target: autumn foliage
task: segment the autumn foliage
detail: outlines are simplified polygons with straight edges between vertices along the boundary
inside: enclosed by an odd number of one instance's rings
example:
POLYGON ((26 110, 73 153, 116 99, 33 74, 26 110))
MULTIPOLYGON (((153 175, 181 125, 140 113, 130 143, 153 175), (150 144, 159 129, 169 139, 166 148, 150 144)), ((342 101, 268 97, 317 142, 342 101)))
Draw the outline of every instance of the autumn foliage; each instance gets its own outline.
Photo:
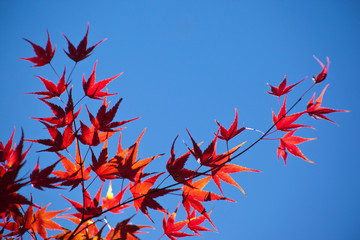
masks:
POLYGON ((330 119, 327 114, 346 111, 323 107, 323 99, 327 85, 316 99, 314 94, 303 111, 292 113, 293 108, 304 98, 307 93, 326 79, 329 67, 329 57, 325 65, 315 57, 322 69, 313 78, 313 82, 298 100, 288 108, 287 97, 296 86, 307 83, 305 78, 288 86, 287 75, 278 86, 270 85, 269 94, 278 98, 279 110, 269 121, 269 128, 257 139, 254 143, 238 142, 238 137, 242 132, 255 130, 238 124, 238 112, 236 108, 234 122, 227 128, 216 121, 215 126, 219 128, 207 145, 197 141, 198 137, 191 135, 191 131, 187 129, 186 152, 176 152, 177 135, 165 151, 168 156, 161 154, 140 158, 138 154, 145 128, 139 136, 134 136, 135 141, 129 146, 123 146, 121 140, 124 127, 131 127, 131 123, 140 117, 135 116, 131 119, 118 119, 116 115, 123 99, 115 93, 109 93, 106 88, 111 81, 121 77, 122 72, 114 76, 102 80, 96 79, 96 61, 89 77, 71 80, 82 82, 83 96, 73 96, 73 86, 70 80, 76 65, 88 58, 104 39, 88 48, 89 24, 85 35, 76 48, 64 34, 67 45, 66 56, 75 63, 70 74, 64 69, 61 76, 56 73, 52 60, 57 52, 51 41, 49 31, 45 48, 25 39, 32 47, 35 53, 35 57, 21 58, 34 63, 33 67, 43 67, 49 65, 56 74, 56 79, 48 79, 43 76, 36 76, 43 84, 45 89, 28 93, 38 97, 40 103, 51 110, 52 115, 44 117, 31 117, 47 130, 49 137, 45 139, 25 138, 23 131, 17 145, 14 140, 15 128, 9 140, 0 143, 0 238, 17 239, 138 239, 159 224, 153 221, 152 211, 161 211, 164 215, 162 224, 163 236, 173 240, 183 237, 200 237, 203 231, 218 231, 211 217, 208 202, 217 201, 235 202, 227 197, 220 184, 224 182, 230 184, 237 188, 245 195, 245 190, 230 175, 245 172, 257 173, 261 171, 231 163, 261 140, 278 141, 277 158, 282 158, 285 165, 290 155, 300 158, 310 163, 314 163, 299 149, 299 144, 316 139, 299 136, 299 128, 313 128, 299 122, 303 118, 309 117, 335 122, 330 119), (44 199, 37 199, 35 195, 22 193, 26 186, 51 193, 52 188, 62 192, 60 200, 68 203, 68 208, 51 211, 47 209, 51 203, 44 199), (24 173, 23 168, 30 150, 30 143, 39 144, 44 147, 38 152, 50 152, 53 157, 45 162, 33 162, 32 170, 24 173), (162 171, 150 172, 145 169, 157 158, 168 159, 162 171), (179 204, 174 206, 164 205, 158 200, 170 195, 177 196, 179 204), (135 224, 135 214, 143 214, 148 218, 148 225, 135 224), (102 103, 95 113, 88 108, 90 101, 95 104, 102 103), (218 189, 215 193, 207 189, 208 182, 213 182, 218 189), (58 223, 59 219, 66 219, 72 228, 66 228, 58 223), (109 146, 108 139, 119 138, 117 147, 109 146), (117 215, 118 222, 109 222, 106 217, 112 214, 117 215), (225 144, 227 151, 218 153, 217 149, 217 144, 225 144), (179 210, 184 211, 184 218, 177 220, 176 216, 179 210), (112 187, 114 183, 121 186, 120 191, 114 193, 112 187), (76 189, 81 195, 81 201, 73 199, 76 189), (85 112, 86 119, 79 119, 81 111, 85 112), (188 161, 196 163, 195 168, 189 167, 188 161), (94 182, 98 182, 101 187, 92 188, 94 182), (114 104, 110 103, 109 98, 114 99, 114 104), (109 150, 117 152, 111 156, 109 150), (229 142, 235 147, 229 148, 229 142), (107 187, 107 193, 102 190, 107 187))

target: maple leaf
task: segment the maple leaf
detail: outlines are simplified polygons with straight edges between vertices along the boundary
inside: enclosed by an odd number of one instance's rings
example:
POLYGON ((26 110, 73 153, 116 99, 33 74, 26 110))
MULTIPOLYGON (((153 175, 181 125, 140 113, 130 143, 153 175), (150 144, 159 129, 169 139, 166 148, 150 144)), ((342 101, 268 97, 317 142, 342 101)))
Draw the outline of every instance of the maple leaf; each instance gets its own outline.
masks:
POLYGON ((245 196, 246 196, 245 192, 238 184, 229 174, 229 173, 233 173, 246 171, 253 172, 260 172, 260 171, 252 169, 237 165, 228 163, 227 164, 214 168, 212 168, 211 172, 211 176, 213 180, 223 195, 224 195, 222 190, 221 187, 220 180, 221 180, 235 186, 240 189, 245 196))
POLYGON ((107 141, 105 141, 104 145, 98 159, 96 157, 93 152, 91 148, 90 148, 92 155, 92 163, 91 168, 103 182, 107 179, 113 179, 117 178, 116 174, 117 170, 115 166, 112 164, 108 163, 108 158, 107 141))
POLYGON ((63 228, 57 223, 51 220, 59 214, 63 212, 69 210, 67 209, 56 211, 46 211, 47 207, 51 204, 49 204, 42 208, 38 209, 34 214, 33 219, 35 220, 32 224, 32 228, 34 232, 39 234, 42 238, 46 239, 47 237, 47 233, 46 229, 53 230, 62 230, 63 228))
POLYGON ((5 146, 0 141, 0 150, 2 162, 0 165, 0 203, 0 215, 4 218, 7 213, 12 212, 18 212, 19 214, 18 208, 23 204, 32 204, 29 200, 17 192, 22 188, 30 182, 23 182, 25 178, 18 178, 19 171, 20 171, 24 164, 24 160, 30 148, 23 153, 23 148, 24 136, 23 131, 19 143, 16 148, 12 148, 12 142, 15 130, 15 128, 11 137, 5 146))
POLYGON ((6 163, 4 162, 9 161, 9 159, 12 154, 14 150, 13 146, 12 146, 14 134, 15 134, 15 127, 12 134, 12 135, 8 141, 5 145, 5 147, 1 140, 0 143, 0 163, 6 163))
POLYGON ((179 135, 174 139, 171 150, 170 155, 171 155, 166 165, 166 168, 168 172, 173 178, 175 181, 180 182, 184 182, 185 185, 189 183, 185 182, 184 181, 188 178, 192 177, 196 172, 193 171, 188 169, 185 169, 184 166, 189 157, 191 153, 190 151, 189 151, 180 157, 178 158, 175 157, 175 153, 174 148, 175 142, 177 139, 179 135))
POLYGON ((50 107, 52 111, 55 116, 54 117, 50 117, 42 118, 30 117, 33 119, 38 119, 36 120, 47 122, 56 125, 53 127, 61 128, 68 125, 71 125, 75 120, 78 116, 81 110, 81 106, 80 108, 75 114, 74 111, 74 106, 72 98, 72 90, 70 90, 67 104, 64 111, 60 106, 49 102, 45 100, 40 98, 44 103, 50 107))
POLYGON ((235 201, 208 191, 202 190, 207 184, 211 178, 211 176, 209 176, 199 180, 194 183, 193 184, 191 179, 190 184, 194 187, 188 187, 187 185, 183 185, 183 195, 182 193, 183 198, 182 202, 185 209, 189 219, 190 217, 191 207, 192 207, 198 212, 208 219, 208 220, 212 225, 215 229, 216 229, 215 225, 214 225, 209 216, 209 215, 204 207, 204 206, 200 203, 205 201, 224 200, 235 202, 235 201))
POLYGON ((117 223, 116 227, 111 229, 109 233, 107 234, 106 239, 110 239, 129 240, 138 240, 140 239, 134 235, 137 234, 145 233, 147 232, 142 232, 138 230, 145 228, 150 228, 155 229, 154 227, 142 225, 136 225, 129 223, 132 217, 130 217, 118 223, 117 223))
POLYGON ((84 179, 84 181, 90 179, 89 175, 91 170, 90 166, 85 169, 82 163, 84 162, 79 152, 79 147, 77 141, 76 142, 76 151, 75 164, 73 164, 70 160, 59 153, 56 154, 60 157, 60 160, 66 171, 54 171, 53 174, 59 177, 64 180, 61 184, 63 186, 72 186, 71 190, 75 189, 84 179), (81 169, 83 169, 83 173, 81 173, 81 169))
POLYGON ((87 48, 87 46, 88 40, 87 40, 89 29, 89 22, 88 24, 86 33, 84 37, 80 42, 77 48, 74 47, 74 46, 64 34, 61 34, 64 36, 68 43, 68 52, 64 51, 70 59, 71 59, 77 63, 78 62, 87 58, 97 45, 106 40, 106 38, 100 41, 91 47, 87 48))
POLYGON ((316 59, 323 69, 322 70, 316 77, 314 76, 312 77, 314 78, 312 78, 315 83, 316 84, 317 84, 325 80, 326 78, 329 66, 329 59, 327 56, 327 63, 325 66, 316 56, 312 56, 316 59))
POLYGON ((304 138, 292 135, 299 129, 295 129, 285 134, 280 140, 280 145, 277 150, 277 156, 279 160, 280 154, 284 161, 285 166, 286 165, 287 155, 287 150, 293 155, 301 158, 311 163, 315 163, 304 156, 304 155, 296 145, 304 142, 316 139, 317 138, 304 138))
POLYGON ((110 138, 116 131, 119 131, 125 128, 114 129, 114 131, 112 132, 102 132, 96 129, 95 128, 92 124, 91 129, 88 127, 80 120, 80 123, 81 135, 77 135, 77 137, 83 144, 91 146, 96 146, 110 138))
MULTIPOLYGON (((23 153, 23 149, 24 135, 23 130, 22 133, 21 138, 17 147, 15 149, 15 143, 12 147, 13 142, 13 138, 15 133, 15 126, 11 137, 5 145, 5 147, 1 141, 0 142, 0 163, 3 163, 5 168, 7 169, 12 168, 17 170, 22 167, 23 163, 24 160, 26 156, 30 149, 30 148, 23 153)), ((0 171, 1 175, 2 171, 0 171)))
POLYGON ((65 84, 65 69, 63 73, 63 74, 56 86, 53 82, 46 79, 40 76, 35 76, 37 77, 41 80, 48 91, 44 91, 28 93, 29 94, 45 95, 43 96, 46 96, 39 99, 50 99, 55 97, 59 97, 64 93, 67 88, 69 84, 65 84))
POLYGON ((74 216, 80 219, 85 219, 90 218, 102 212, 103 208, 101 205, 99 206, 101 192, 103 185, 104 184, 102 184, 93 200, 91 200, 91 197, 88 191, 85 188, 84 197, 84 205, 81 204, 75 201, 71 200, 67 198, 62 195, 60 195, 72 204, 72 205, 79 213, 72 214, 68 214, 74 216))
POLYGON ((89 116, 91 122, 95 129, 106 132, 110 132, 114 131, 113 128, 118 127, 129 122, 139 119, 139 117, 129 120, 124 121, 112 122, 115 116, 119 106, 122 100, 122 98, 120 98, 116 104, 108 111, 107 112, 108 104, 106 104, 106 97, 105 97, 102 105, 99 109, 97 113, 96 118, 91 114, 88 108, 87 109, 89 116))
MULTIPOLYGON (((33 212, 33 200, 31 195, 31 204, 29 204, 28 208, 24 214, 25 215, 19 214, 12 214, 15 221, 16 222, 9 222, 7 223, 11 223, 5 227, 9 230, 13 232, 7 235, 8 236, 21 236, 31 229, 34 221, 33 212), (8 228, 7 227, 10 227, 10 229, 8 228)), ((22 208, 24 208, 23 205, 22 208)))
POLYGON ((52 138, 53 139, 40 139, 36 140, 26 139, 26 141, 35 142, 45 145, 50 146, 49 148, 39 151, 40 152, 44 151, 57 152, 63 150, 67 148, 71 145, 75 138, 75 134, 74 133, 71 125, 67 125, 67 126, 64 131, 63 134, 55 127, 48 124, 45 122, 41 121, 39 121, 45 125, 52 138))
MULTIPOLYGON (((77 231, 75 236, 72 235, 73 231, 65 228, 62 229, 63 233, 58 234, 51 237, 48 239, 53 239, 60 240, 58 239, 65 240, 69 240, 71 235, 73 237, 70 239, 79 240, 90 239, 88 235, 93 236, 97 235, 100 231, 101 234, 101 228, 99 232, 99 230, 93 220, 90 219, 90 220, 83 222, 79 218, 70 216, 61 216, 58 218, 63 218, 73 222, 74 224, 79 225, 79 229, 83 229, 78 231, 77 231)), ((97 237, 93 238, 96 239, 96 238, 97 237)))
POLYGON ((230 155, 234 153, 237 149, 245 143, 245 142, 237 146, 228 152, 225 153, 220 155, 217 155, 216 151, 217 139, 219 132, 220 128, 218 131, 215 135, 214 139, 204 151, 201 150, 199 146, 192 137, 187 129, 186 129, 190 137, 193 144, 193 150, 188 147, 189 150, 199 164, 210 167, 218 166, 222 164, 227 161, 228 161, 230 155))
POLYGON ((103 97, 112 95, 116 95, 117 93, 112 94, 105 92, 100 91, 109 83, 116 78, 123 74, 123 72, 111 78, 102 80, 96 83, 95 82, 96 73, 95 75, 96 68, 97 62, 96 60, 93 70, 93 71, 88 79, 88 81, 85 80, 85 74, 83 77, 83 88, 86 96, 93 99, 97 99, 99 100, 103 97))
POLYGON ((243 127, 239 129, 237 128, 238 124, 238 113, 236 107, 235 110, 235 118, 232 124, 228 130, 221 125, 220 124, 219 122, 215 120, 218 125, 219 125, 220 129, 220 135, 218 136, 219 138, 220 139, 228 141, 236 136, 246 129, 243 125, 243 127))
POLYGON ((125 204, 118 207, 114 208, 115 206, 120 204, 123 196, 128 186, 127 186, 123 189, 114 197, 114 195, 112 191, 112 189, 111 180, 109 183, 109 187, 107 193, 106 198, 102 198, 103 205, 102 203, 102 205, 104 209, 111 209, 110 212, 115 213, 122 213, 122 211, 121 210, 126 208, 130 206, 125 204))
POLYGON ((324 119, 336 124, 338 124, 327 117, 325 114, 327 114, 335 112, 350 112, 346 110, 338 110, 322 107, 321 106, 323 96, 329 84, 328 85, 327 84, 318 98, 317 98, 315 102, 314 103, 315 96, 315 92, 312 98, 308 103, 307 105, 307 109, 305 112, 315 119, 324 119))
POLYGON ((165 172, 163 172, 149 178, 142 182, 140 178, 134 183, 130 183, 130 192, 132 193, 134 200, 134 206, 137 212, 139 208, 152 222, 153 222, 148 213, 148 207, 165 213, 167 214, 167 212, 159 203, 154 200, 156 198, 167 194, 174 191, 176 191, 179 189, 163 189, 151 188, 154 184, 158 178, 160 176, 165 172))
POLYGON ((52 44, 51 44, 49 32, 47 30, 48 39, 47 44, 45 49, 36 44, 35 44, 27 39, 24 38, 25 41, 29 42, 32 46, 36 55, 38 55, 36 57, 26 58, 19 58, 21 59, 29 61, 35 64, 33 67, 40 67, 50 63, 55 53, 56 45, 53 50, 52 48, 52 44))
MULTIPOLYGON (((146 129, 144 129, 135 143, 127 149, 119 152, 109 161, 112 165, 116 167, 117 171, 117 176, 124 179, 128 179, 133 182, 134 182, 138 179, 143 175, 142 170, 153 160, 163 155, 161 154, 151 157, 136 161, 137 160, 137 156, 139 143, 146 129)), ((119 142, 120 145, 120 139, 119 142)))
MULTIPOLYGON (((199 231, 210 231, 214 232, 214 231, 203 226, 199 226, 206 220, 206 217, 203 215, 199 215, 201 216, 196 217, 196 213, 195 210, 193 210, 190 215, 188 220, 188 224, 187 227, 192 231, 196 233, 201 236, 201 235, 199 231)), ((209 214, 210 215, 211 211, 209 214)))
POLYGON ((58 160, 58 161, 51 165, 40 171, 39 166, 39 161, 38 161, 36 166, 30 175, 30 178, 32 186, 38 189, 43 190, 43 187, 50 188, 57 188, 59 187, 52 185, 54 184, 62 181, 62 179, 57 177, 49 177, 49 175, 53 173, 52 172, 57 164, 58 164, 60 160, 58 160))
POLYGON ((166 221, 166 216, 167 214, 164 215, 163 222, 163 228, 164 234, 161 236, 165 235, 172 240, 177 240, 177 238, 184 237, 193 236, 197 236, 193 234, 189 234, 184 232, 180 232, 181 229, 185 227, 185 226, 188 222, 188 220, 177 222, 175 222, 175 219, 176 215, 179 205, 178 206, 175 211, 171 214, 167 220, 166 221))
POLYGON ((219 131, 218 131, 213 140, 209 145, 204 151, 201 150, 199 146, 192 137, 187 129, 186 130, 193 144, 193 150, 191 150, 188 146, 189 151, 190 151, 198 163, 202 165, 209 166, 213 163, 213 161, 216 156, 216 147, 218 135, 219 131))
POLYGON ((290 92, 294 87, 306 79, 308 77, 306 77, 298 82, 289 86, 287 86, 287 76, 286 74, 283 80, 279 85, 278 87, 275 87, 267 83, 271 89, 271 91, 266 91, 271 95, 277 96, 279 97, 290 92))
POLYGON ((313 127, 305 125, 295 124, 293 123, 305 112, 296 113, 286 116, 286 112, 287 112, 286 108, 286 104, 287 96, 285 96, 283 104, 278 114, 278 116, 275 115, 274 111, 272 112, 273 114, 273 122, 278 130, 283 131, 289 131, 292 129, 302 127, 306 127, 313 128, 313 127))

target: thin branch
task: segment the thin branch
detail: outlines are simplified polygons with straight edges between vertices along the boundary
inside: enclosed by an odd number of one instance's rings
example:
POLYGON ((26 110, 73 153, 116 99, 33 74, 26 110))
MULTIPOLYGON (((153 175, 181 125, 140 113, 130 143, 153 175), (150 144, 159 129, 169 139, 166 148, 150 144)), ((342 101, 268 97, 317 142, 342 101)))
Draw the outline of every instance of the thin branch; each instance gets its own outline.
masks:
MULTIPOLYGON (((81 224, 86 221, 96 217, 98 217, 112 210, 124 205, 135 201, 139 199, 144 197, 149 196, 160 191, 161 191, 172 188, 185 183, 200 176, 208 173, 215 170, 215 171, 223 166, 227 163, 240 156, 246 152, 250 149, 260 141, 263 140, 266 135, 296 106, 302 99, 307 92, 314 87, 314 83, 308 90, 304 92, 298 100, 289 108, 284 115, 279 118, 276 122, 272 124, 272 126, 255 141, 252 144, 236 155, 228 159, 228 160, 221 164, 213 167, 211 167, 207 170, 203 172, 197 173, 187 179, 169 185, 162 188, 157 188, 152 191, 149 192, 140 196, 132 198, 121 203, 117 205, 105 210, 86 219, 82 219, 81 224)), ((78 228, 78 226, 73 232, 73 234, 68 238, 71 239, 76 232, 78 228)))

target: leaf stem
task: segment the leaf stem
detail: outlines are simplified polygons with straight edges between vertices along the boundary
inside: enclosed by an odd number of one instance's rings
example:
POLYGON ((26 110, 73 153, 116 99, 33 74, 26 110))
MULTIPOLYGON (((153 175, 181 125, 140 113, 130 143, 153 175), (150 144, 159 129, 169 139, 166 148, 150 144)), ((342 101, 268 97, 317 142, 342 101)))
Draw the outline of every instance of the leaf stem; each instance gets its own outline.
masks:
POLYGON ((59 80, 60 78, 60 77, 51 63, 51 61, 49 64, 54 72, 58 78, 59 80))

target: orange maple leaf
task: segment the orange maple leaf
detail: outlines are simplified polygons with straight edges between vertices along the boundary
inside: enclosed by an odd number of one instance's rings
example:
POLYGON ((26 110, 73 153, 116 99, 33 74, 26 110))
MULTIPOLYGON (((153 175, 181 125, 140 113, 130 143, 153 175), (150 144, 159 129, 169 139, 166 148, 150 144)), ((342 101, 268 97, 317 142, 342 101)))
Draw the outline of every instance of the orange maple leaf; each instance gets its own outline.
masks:
POLYGON ((235 202, 235 201, 208 191, 202 190, 207 184, 211 178, 211 176, 210 176, 203 178, 195 182, 189 181, 192 187, 186 186, 188 185, 183 185, 183 195, 182 193, 183 198, 182 202, 185 209, 187 213, 188 217, 190 217, 191 207, 192 207, 198 212, 207 218, 214 228, 216 229, 215 225, 214 225, 209 216, 209 215, 204 207, 204 206, 200 203, 205 201, 224 200, 235 202))
POLYGON ((78 143, 76 141, 76 151, 75 164, 67 158, 59 153, 56 154, 60 157, 60 160, 66 171, 54 171, 53 174, 59 177, 65 181, 60 184, 63 186, 72 186, 71 190, 75 188, 84 180, 84 181, 90 179, 90 174, 91 168, 90 166, 85 169, 84 168, 83 164, 83 160, 81 156, 80 156, 78 143), (83 173, 81 173, 81 168, 83 169, 83 173))
POLYGON ((57 223, 51 220, 59 214, 63 212, 69 210, 67 209, 56 211, 46 211, 47 207, 51 204, 49 204, 42 208, 38 209, 34 214, 33 218, 34 220, 32 227, 33 231, 39 233, 40 236, 45 239, 47 238, 47 233, 46 229, 53 230, 62 230, 63 228, 57 223))
POLYGON ((235 186, 240 189, 245 196, 246 196, 245 192, 238 184, 229 174, 229 173, 233 173, 246 171, 253 172, 260 172, 260 171, 252 169, 237 165, 228 163, 219 167, 216 167, 211 170, 211 176, 213 180, 223 195, 224 195, 222 190, 221 187, 220 180, 235 186))
POLYGON ((151 188, 154 184, 158 178, 160 176, 165 172, 163 172, 149 178, 142 182, 140 178, 134 183, 130 183, 130 191, 133 195, 134 199, 134 206, 137 212, 139 208, 152 222, 153 222, 148 213, 148 207, 165 213, 167 214, 167 212, 159 203, 154 200, 156 198, 167 194, 174 191, 176 191, 179 189, 163 189, 151 188))
POLYGON ((120 138, 119 141, 118 153, 109 161, 117 170, 116 175, 121 178, 128 179, 134 182, 143 175, 142 170, 153 160, 163 155, 161 154, 151 157, 136 161, 137 160, 138 146, 141 139, 146 130, 145 128, 135 143, 127 149, 123 150, 120 143, 120 138))

